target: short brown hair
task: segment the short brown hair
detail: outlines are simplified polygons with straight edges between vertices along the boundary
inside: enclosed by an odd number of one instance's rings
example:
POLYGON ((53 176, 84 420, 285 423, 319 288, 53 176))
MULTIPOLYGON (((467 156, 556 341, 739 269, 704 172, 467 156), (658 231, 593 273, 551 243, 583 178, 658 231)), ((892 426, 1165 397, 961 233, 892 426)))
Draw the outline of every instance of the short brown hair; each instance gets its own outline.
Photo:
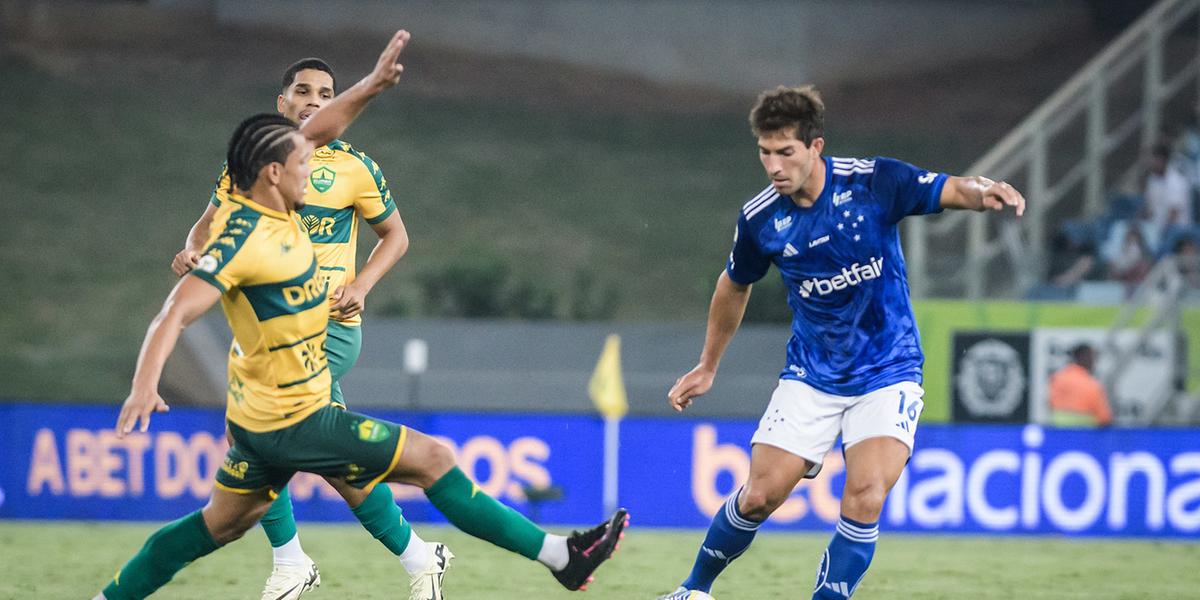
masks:
POLYGON ((749 121, 753 132, 758 137, 794 128, 796 137, 809 146, 815 138, 823 137, 824 113, 824 105, 818 90, 812 84, 799 87, 780 86, 772 90, 767 90, 761 93, 750 113, 749 121))

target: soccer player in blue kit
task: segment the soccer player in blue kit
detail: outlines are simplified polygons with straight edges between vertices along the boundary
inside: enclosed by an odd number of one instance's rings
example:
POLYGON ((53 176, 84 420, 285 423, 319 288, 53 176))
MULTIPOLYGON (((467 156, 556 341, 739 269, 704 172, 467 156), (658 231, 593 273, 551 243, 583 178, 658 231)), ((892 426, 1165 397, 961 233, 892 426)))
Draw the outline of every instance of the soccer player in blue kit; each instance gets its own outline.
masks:
POLYGON ((671 407, 680 412, 711 388, 722 355, 741 322, 752 285, 774 264, 785 282, 793 318, 785 368, 752 440, 750 476, 715 515, 688 578, 667 599, 705 598, 719 573, 749 547, 759 526, 784 503, 801 479, 815 477, 840 433, 842 437, 846 476, 839 522, 819 565, 813 599, 843 599, 852 596, 873 556, 883 502, 908 461, 923 403, 922 375, 923 357, 910 299, 897 224, 905 217, 956 209, 997 212, 1011 206, 1019 217, 1026 201, 1011 185, 981 177, 957 177, 924 170, 891 158, 858 159, 822 157, 824 106, 817 89, 781 87, 761 93, 750 115, 751 128, 758 140, 759 156, 771 184, 744 204, 738 217, 733 249, 711 300, 704 345, 698 366, 678 379, 667 395, 671 407))

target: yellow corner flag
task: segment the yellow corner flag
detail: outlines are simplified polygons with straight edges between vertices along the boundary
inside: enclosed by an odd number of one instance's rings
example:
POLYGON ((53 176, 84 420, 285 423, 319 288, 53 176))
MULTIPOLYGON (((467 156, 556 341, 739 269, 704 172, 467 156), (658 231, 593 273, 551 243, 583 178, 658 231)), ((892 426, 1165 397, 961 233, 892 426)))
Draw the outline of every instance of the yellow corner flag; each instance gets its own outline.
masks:
POLYGON ((622 375, 620 361, 620 336, 611 333, 607 338, 595 370, 590 380, 588 388, 589 395, 601 414, 608 418, 622 418, 628 411, 627 397, 622 375))

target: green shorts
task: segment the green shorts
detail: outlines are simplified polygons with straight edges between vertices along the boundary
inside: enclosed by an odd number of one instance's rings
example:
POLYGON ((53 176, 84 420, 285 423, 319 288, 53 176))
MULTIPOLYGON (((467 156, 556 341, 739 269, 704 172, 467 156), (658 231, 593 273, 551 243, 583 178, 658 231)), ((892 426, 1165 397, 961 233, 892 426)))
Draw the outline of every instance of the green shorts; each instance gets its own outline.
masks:
POLYGON ((325 348, 332 381, 330 401, 345 407, 345 401, 338 381, 354 366, 361 352, 362 338, 361 326, 353 326, 330 320, 327 327, 327 335, 325 348))
POLYGON ((217 488, 238 493, 249 493, 267 488, 276 492, 284 487, 296 472, 303 471, 327 477, 344 479, 352 486, 362 489, 372 486, 393 470, 400 458, 407 435, 407 427, 348 411, 330 403, 298 423, 279 430, 260 433, 248 431, 232 422, 227 422, 233 442, 220 469, 216 473, 217 488))

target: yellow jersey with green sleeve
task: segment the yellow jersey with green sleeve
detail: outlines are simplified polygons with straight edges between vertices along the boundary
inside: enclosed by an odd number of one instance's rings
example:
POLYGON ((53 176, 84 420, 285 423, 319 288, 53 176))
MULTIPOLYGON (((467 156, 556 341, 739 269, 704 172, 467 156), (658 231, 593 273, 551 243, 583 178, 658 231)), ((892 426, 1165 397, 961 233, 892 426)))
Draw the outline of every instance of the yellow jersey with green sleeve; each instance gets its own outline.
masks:
POLYGON ((330 402, 331 379, 324 347, 329 314, 326 285, 320 275, 312 244, 299 216, 266 208, 241 195, 225 195, 211 225, 208 243, 191 274, 220 289, 222 307, 233 333, 228 366, 227 419, 246 430, 256 432, 274 431, 295 424, 330 402))
MULTIPOLYGON (((311 172, 304 198, 305 206, 298 213, 314 245, 322 280, 327 282, 331 293, 339 287, 354 281, 356 274, 356 256, 359 214, 371 225, 382 222, 397 209, 381 169, 373 160, 344 141, 336 140, 315 150, 309 163, 311 172)), ((227 196, 229 187, 228 176, 223 168, 211 200, 218 207, 227 196)), ((333 312, 329 318, 355 327, 361 324, 361 315, 343 319, 333 312)))

